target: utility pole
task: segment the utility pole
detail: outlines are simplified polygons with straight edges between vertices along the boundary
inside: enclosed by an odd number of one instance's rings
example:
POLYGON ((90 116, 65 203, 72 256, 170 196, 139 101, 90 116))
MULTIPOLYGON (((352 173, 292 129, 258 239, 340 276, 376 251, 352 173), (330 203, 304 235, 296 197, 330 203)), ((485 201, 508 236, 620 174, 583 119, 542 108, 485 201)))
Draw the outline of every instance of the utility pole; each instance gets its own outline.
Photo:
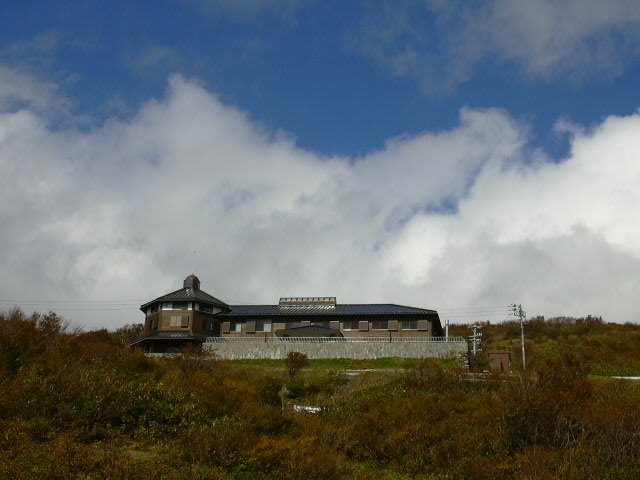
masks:
POLYGON ((471 339, 472 354, 469 359, 469 367, 471 371, 475 371, 478 366, 477 358, 476 356, 478 351, 480 351, 479 344, 481 340, 482 334, 479 330, 483 327, 477 323, 475 324, 469 325, 473 332, 471 339))
POLYGON ((524 326, 524 321, 526 313, 523 310, 521 304, 517 305, 513 304, 511 305, 513 313, 519 316, 520 323, 521 329, 521 340, 522 356, 522 360, 523 370, 526 370, 526 358, 525 349, 524 326))
POLYGON ((474 356, 476 355, 477 351, 481 350, 478 346, 481 340, 482 334, 479 330, 483 327, 479 324, 478 324, 469 325, 473 332, 472 339, 472 352, 474 356))

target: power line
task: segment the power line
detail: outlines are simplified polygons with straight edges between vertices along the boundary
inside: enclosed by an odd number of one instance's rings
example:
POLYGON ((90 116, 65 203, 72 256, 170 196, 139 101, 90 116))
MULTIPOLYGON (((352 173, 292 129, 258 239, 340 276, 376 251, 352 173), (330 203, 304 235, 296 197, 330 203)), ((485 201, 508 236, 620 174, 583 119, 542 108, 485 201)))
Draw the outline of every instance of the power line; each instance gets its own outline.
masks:
POLYGON ((450 311, 467 310, 484 310, 505 309, 509 309, 511 305, 484 305, 480 306, 472 306, 456 307, 452 307, 442 308, 442 310, 450 311))
MULTIPOLYGON (((49 306, 45 305, 41 305, 33 306, 34 305, 28 307, 33 310, 60 311, 131 311, 139 309, 136 307, 122 308, 100 307, 69 307, 53 305, 49 306)), ((6 307, 11 307, 16 306, 13 304, 0 304, 6 307)))
POLYGON ((145 300, 134 299, 126 300, 55 300, 40 300, 18 299, 0 299, 0 302, 6 303, 8 302, 36 304, 40 303, 45 304, 136 304, 140 302, 144 302, 145 300))

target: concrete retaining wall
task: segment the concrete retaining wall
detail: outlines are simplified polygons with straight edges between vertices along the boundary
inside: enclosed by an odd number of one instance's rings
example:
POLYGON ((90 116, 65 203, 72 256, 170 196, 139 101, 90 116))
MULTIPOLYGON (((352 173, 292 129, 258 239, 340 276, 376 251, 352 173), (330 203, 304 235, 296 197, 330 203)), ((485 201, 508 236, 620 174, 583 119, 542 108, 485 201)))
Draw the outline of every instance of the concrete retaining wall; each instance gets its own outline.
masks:
POLYGON ((219 358, 231 360, 248 359, 281 359, 286 357, 289 352, 294 351, 305 354, 309 359, 344 358, 359 359, 394 358, 450 358, 467 353, 467 342, 356 342, 317 343, 293 342, 232 342, 222 343, 205 343, 204 348, 215 353, 219 358))

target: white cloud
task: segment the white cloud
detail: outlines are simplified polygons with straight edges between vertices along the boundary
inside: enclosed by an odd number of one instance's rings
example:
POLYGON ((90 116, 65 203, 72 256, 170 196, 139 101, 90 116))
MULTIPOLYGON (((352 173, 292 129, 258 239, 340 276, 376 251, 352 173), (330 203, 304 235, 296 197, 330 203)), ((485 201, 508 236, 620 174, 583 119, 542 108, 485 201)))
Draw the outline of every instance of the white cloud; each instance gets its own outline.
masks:
POLYGON ((400 4, 394 2, 386 8, 378 8, 369 13, 361 29, 352 34, 353 46, 397 75, 414 77, 429 91, 463 82, 471 76, 476 65, 485 60, 515 62, 527 76, 534 78, 548 78, 562 75, 577 78, 598 76, 608 78, 619 76, 629 63, 635 61, 640 53, 640 9, 636 0, 621 0, 606 2, 595 0, 493 0, 486 2, 457 2, 434 0, 427 2, 408 0, 400 4))
POLYGON ((28 59, 32 66, 36 66, 50 63, 51 57, 59 51, 62 41, 62 36, 59 31, 53 30, 47 30, 40 33, 31 38, 24 40, 19 40, 11 43, 0 49, 0 56, 10 59, 14 61, 28 59))
POLYGON ((25 107, 40 113, 59 114, 67 109, 68 103, 62 96, 57 93, 57 89, 55 85, 48 82, 37 79, 31 73, 19 68, 0 65, 0 111, 15 110, 25 107))
MULTIPOLYGON (((191 251, 198 250, 197 271, 205 290, 229 302, 273 302, 285 295, 337 295, 342 302, 394 302, 434 308, 524 303, 530 314, 601 314, 611 321, 637 320, 634 307, 639 282, 636 274, 640 260, 640 231, 633 219, 640 206, 640 151, 636 140, 640 134, 640 115, 609 118, 592 130, 572 129, 572 155, 562 163, 528 157, 527 130, 501 110, 462 110, 457 128, 388 141, 384 149, 356 159, 320 157, 297 147, 290 139, 260 130, 239 110, 226 106, 197 84, 174 75, 164 98, 147 102, 129 121, 112 120, 93 130, 53 129, 36 109, 6 110, 0 116, 0 170, 5 183, 0 191, 0 250, 0 290, 2 299, 51 299, 57 303, 68 301, 150 299, 179 287, 191 267, 191 251)), ((110 312, 62 312, 88 326, 113 325, 142 320, 136 309, 110 312)))
POLYGON ((129 57, 125 62, 133 71, 139 75, 148 75, 161 69, 165 71, 178 69, 182 62, 182 57, 177 49, 173 48, 154 45, 142 49, 137 55, 129 57))
POLYGON ((519 0, 515 1, 499 0, 492 3, 483 14, 482 20, 468 27, 477 30, 476 37, 489 39, 489 46, 509 59, 519 61, 530 75, 552 75, 558 72, 564 73, 582 69, 597 70, 608 75, 615 76, 623 70, 627 55, 636 56, 640 51, 640 10, 636 0, 623 0, 608 2, 593 0, 552 1, 548 0, 531 1, 519 0))

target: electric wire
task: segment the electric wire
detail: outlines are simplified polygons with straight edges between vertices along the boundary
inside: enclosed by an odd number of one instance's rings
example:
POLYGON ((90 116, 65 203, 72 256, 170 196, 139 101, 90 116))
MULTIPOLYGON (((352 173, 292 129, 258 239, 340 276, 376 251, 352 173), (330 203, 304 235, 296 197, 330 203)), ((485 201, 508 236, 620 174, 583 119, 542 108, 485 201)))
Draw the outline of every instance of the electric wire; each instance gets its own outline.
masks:
MULTIPOLYGON (((54 300, 5 298, 0 300, 1 308, 24 307, 39 310, 82 311, 129 311, 138 310, 141 304, 145 303, 149 299, 111 299, 89 300, 54 300)), ((505 320, 513 319, 514 314, 511 305, 484 305, 476 307, 472 306, 450 307, 436 310, 442 319, 446 319, 462 321, 473 319, 480 321, 489 320, 496 320, 495 316, 505 320)), ((255 304, 250 302, 241 302, 237 300, 232 300, 227 303, 236 305, 245 304, 255 304)))

